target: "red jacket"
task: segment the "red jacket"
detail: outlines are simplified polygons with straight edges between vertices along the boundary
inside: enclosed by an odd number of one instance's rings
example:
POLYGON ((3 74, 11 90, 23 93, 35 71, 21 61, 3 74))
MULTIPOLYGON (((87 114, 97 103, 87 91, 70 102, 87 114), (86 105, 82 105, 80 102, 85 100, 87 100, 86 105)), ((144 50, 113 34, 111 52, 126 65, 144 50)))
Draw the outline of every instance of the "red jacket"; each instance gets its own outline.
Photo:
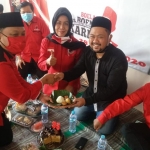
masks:
MULTIPOLYGON (((77 62, 79 59, 81 55, 82 50, 81 49, 70 52, 69 51, 68 49, 63 47, 62 45, 58 44, 56 44, 52 42, 46 38, 45 38, 42 40, 40 52, 40 56, 38 61, 38 65, 41 70, 46 71, 48 70, 49 73, 60 72, 64 72, 69 70, 74 67, 77 62), (50 67, 48 67, 46 63, 46 59, 50 57, 50 52, 46 50, 50 49, 54 49, 54 57, 58 58, 57 59, 57 61, 55 65, 50 67)), ((54 84, 50 86, 48 85, 44 85, 43 92, 48 95, 50 95, 53 90, 64 89, 68 84, 71 85, 74 89, 75 93, 73 94, 76 94, 78 89, 80 88, 80 80, 79 78, 70 82, 68 82, 63 80, 54 84)), ((74 37, 70 37, 72 38, 72 41, 77 41, 74 37)))
POLYGON ((107 107, 103 112, 97 119, 103 124, 109 120, 110 119, 114 117, 127 111, 133 107, 143 102, 144 116, 146 120, 146 122, 150 129, 150 83, 149 83, 147 84, 131 94, 123 98, 125 99, 119 99, 114 102, 107 107))
POLYGON ((22 53, 21 54, 22 59, 26 62, 30 62, 31 58, 32 58, 37 62, 39 57, 40 51, 40 47, 42 39, 46 37, 50 32, 49 29, 43 20, 35 16, 34 16, 32 20, 30 25, 29 25, 25 22, 24 21, 24 25, 26 33, 26 46, 22 53))
MULTIPOLYGON (((2 113, 7 105, 10 98, 20 103, 23 103, 30 99, 36 99, 37 95, 38 97, 39 92, 42 88, 42 83, 39 81, 35 82, 37 83, 31 84, 27 83, 21 76, 18 71, 14 61, 12 61, 4 52, 4 59, 5 57, 6 61, 0 61, 0 126, 4 125, 3 124, 1 113, 2 113)), ((1 48, 0 46, 0 50, 1 52, 1 48)))

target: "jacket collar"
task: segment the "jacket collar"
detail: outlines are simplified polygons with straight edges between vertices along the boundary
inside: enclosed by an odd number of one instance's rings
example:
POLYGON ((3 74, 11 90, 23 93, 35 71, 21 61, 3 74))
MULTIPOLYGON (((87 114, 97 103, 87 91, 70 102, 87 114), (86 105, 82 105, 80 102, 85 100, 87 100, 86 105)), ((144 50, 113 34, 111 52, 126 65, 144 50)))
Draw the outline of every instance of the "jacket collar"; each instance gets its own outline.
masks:
POLYGON ((4 55, 4 52, 6 54, 8 58, 13 59, 14 57, 14 56, 0 46, 0 62, 6 61, 6 59, 4 55))

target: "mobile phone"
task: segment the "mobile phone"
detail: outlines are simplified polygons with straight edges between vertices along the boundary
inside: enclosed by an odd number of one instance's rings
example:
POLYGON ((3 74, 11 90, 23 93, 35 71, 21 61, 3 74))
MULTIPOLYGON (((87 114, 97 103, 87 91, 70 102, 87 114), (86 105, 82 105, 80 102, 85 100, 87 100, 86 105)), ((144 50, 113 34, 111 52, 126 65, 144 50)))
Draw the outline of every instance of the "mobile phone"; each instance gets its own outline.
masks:
POLYGON ((89 140, 83 137, 81 137, 77 143, 76 142, 75 148, 79 150, 82 150, 87 142, 89 140))

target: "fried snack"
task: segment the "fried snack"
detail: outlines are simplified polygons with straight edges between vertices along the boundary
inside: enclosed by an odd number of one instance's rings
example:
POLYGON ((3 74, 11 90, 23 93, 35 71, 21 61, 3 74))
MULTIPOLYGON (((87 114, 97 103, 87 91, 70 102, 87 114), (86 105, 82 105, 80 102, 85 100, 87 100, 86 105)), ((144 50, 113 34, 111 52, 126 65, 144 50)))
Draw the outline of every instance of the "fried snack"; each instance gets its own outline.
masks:
POLYGON ((70 98, 66 98, 65 100, 67 104, 71 104, 71 102, 70 98))
POLYGON ((67 105, 67 102, 65 101, 61 103, 63 106, 67 105))
POLYGON ((23 123, 26 125, 30 125, 32 123, 32 119, 28 118, 30 117, 25 116, 23 120, 23 123))
POLYGON ((39 105, 34 105, 30 107, 29 106, 26 112, 27 115, 34 116, 38 116, 36 115, 40 114, 41 110, 41 105, 37 104, 39 105))
POLYGON ((24 116, 18 116, 13 120, 20 123, 22 123, 22 122, 24 118, 24 116))
POLYGON ((70 98, 68 96, 64 96, 64 99, 70 98))
POLYGON ((16 111, 23 111, 21 112, 26 111, 27 107, 26 104, 24 104, 16 103, 15 106, 16 111))

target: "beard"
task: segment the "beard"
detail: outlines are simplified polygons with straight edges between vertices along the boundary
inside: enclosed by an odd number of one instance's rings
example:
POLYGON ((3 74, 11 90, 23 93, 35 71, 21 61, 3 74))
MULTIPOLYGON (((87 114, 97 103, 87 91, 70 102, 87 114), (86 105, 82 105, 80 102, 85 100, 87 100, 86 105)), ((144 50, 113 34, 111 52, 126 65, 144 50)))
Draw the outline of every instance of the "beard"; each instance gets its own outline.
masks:
POLYGON ((105 49, 100 49, 95 53, 104 53, 105 51, 105 49))

